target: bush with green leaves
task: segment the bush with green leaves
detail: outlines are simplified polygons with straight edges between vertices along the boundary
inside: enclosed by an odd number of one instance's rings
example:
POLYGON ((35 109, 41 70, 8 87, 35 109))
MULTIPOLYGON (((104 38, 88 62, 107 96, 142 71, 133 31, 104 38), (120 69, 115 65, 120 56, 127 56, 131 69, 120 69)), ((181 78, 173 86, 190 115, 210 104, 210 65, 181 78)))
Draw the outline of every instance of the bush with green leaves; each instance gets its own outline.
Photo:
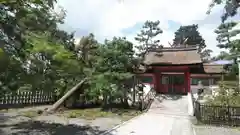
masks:
POLYGON ((214 105, 227 106, 240 106, 240 95, 238 85, 239 84, 235 81, 222 81, 224 82, 219 82, 219 87, 218 94, 212 98, 208 100, 208 104, 214 105))

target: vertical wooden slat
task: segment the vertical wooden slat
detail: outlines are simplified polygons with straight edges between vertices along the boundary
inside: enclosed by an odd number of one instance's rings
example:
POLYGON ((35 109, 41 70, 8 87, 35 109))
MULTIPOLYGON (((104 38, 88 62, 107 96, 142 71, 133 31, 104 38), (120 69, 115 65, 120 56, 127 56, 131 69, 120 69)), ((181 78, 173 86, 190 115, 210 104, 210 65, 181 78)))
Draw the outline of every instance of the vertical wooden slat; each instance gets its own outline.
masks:
POLYGON ((10 96, 12 95, 8 94, 6 96, 6 104, 10 104, 10 96))
POLYGON ((22 92, 19 92, 19 96, 18 94, 19 98, 19 104, 22 104, 23 96, 22 92))
POLYGON ((41 94, 41 103, 44 103, 44 93, 42 89, 41 94))
POLYGON ((32 103, 31 102, 31 97, 30 92, 27 92, 28 98, 28 104, 32 103))
POLYGON ((46 102, 48 102, 49 98, 49 92, 47 92, 46 95, 46 102))
POLYGON ((39 92, 36 92, 36 103, 40 103, 40 101, 39 92))
POLYGON ((30 105, 32 102, 32 96, 31 92, 28 92, 29 102, 30 105))
POLYGON ((50 92, 50 102, 53 102, 53 94, 54 93, 50 92))
POLYGON ((42 102, 47 102, 45 100, 46 96, 46 92, 43 91, 42 93, 43 93, 42 97, 40 98, 42 98, 42 102))
POLYGON ((3 104, 3 100, 4 94, 0 99, 0 104, 3 104))
POLYGON ((12 96, 9 96, 8 103, 9 104, 13 104, 12 101, 12 96))
POLYGON ((3 104, 6 104, 6 95, 3 95, 3 104))
POLYGON ((37 102, 38 94, 35 90, 34 94, 35 96, 34 95, 35 99, 34 103, 36 104, 37 102))
POLYGON ((24 92, 24 104, 27 104, 28 98, 27 96, 27 92, 24 92))
POLYGON ((13 94, 15 98, 15 103, 18 104, 19 104, 19 98, 17 94, 13 94))

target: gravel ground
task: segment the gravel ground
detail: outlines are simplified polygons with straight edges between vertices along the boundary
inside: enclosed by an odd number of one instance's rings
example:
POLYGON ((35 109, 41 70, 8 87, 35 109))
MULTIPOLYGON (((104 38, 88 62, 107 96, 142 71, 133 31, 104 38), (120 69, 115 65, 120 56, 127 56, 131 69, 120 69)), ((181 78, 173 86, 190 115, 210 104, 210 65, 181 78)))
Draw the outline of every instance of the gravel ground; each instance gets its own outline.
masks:
POLYGON ((209 126, 196 126, 194 125, 193 127, 195 131, 196 135, 240 135, 240 130, 238 129, 229 128, 225 127, 221 127, 209 126))
MULTIPOLYGON (((19 112, 28 111, 32 109, 28 109, 24 108, 23 110, 13 111, 2 113, 0 111, 0 135, 97 135, 105 131, 110 129, 115 126, 121 123, 122 121, 121 119, 117 117, 107 118, 97 118, 94 120, 87 120, 76 118, 68 118, 60 116, 55 115, 39 116, 33 118, 29 118, 24 116, 19 115, 19 112)), ((36 108, 39 109, 43 109, 41 108, 36 108)))

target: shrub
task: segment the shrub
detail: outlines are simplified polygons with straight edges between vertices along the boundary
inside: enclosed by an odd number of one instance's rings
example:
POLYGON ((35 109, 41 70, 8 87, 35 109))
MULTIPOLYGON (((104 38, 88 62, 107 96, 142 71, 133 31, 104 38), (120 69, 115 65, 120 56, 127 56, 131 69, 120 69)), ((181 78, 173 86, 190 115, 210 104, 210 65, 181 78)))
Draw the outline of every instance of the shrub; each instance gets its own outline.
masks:
POLYGON ((216 95, 211 99, 209 99, 207 103, 210 104, 214 105, 235 106, 240 106, 240 95, 238 85, 239 84, 235 81, 222 81, 224 82, 219 82, 219 90, 217 95, 216 95))

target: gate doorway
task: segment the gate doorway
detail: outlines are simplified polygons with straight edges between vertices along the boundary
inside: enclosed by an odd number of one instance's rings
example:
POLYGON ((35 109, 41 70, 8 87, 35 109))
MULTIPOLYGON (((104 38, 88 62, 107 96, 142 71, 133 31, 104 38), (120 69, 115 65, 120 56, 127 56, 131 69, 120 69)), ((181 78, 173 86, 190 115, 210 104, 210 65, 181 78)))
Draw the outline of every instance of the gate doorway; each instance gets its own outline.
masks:
POLYGON ((173 94, 185 94, 187 93, 186 88, 185 82, 185 78, 184 74, 162 74, 161 77, 161 89, 164 89, 160 91, 164 91, 164 93, 173 94))

